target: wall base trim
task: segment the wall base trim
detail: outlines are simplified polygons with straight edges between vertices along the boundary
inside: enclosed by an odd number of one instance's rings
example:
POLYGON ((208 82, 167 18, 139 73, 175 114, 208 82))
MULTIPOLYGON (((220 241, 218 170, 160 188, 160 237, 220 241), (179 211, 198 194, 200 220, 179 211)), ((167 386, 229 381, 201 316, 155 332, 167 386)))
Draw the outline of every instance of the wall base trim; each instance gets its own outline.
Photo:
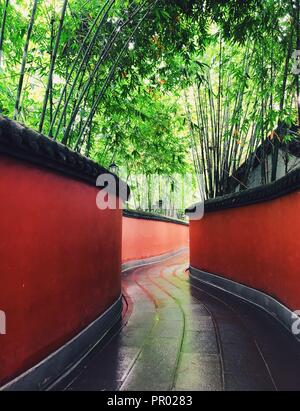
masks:
POLYGON ((36 365, 21 375, 0 388, 0 391, 42 391, 48 388, 61 377, 65 375, 82 361, 86 356, 114 326, 122 317, 122 294, 106 311, 72 339, 65 344, 36 365))
POLYGON ((122 272, 123 274, 132 269, 143 266, 161 262, 177 255, 179 255, 183 253, 184 252, 188 251, 188 247, 183 247, 174 251, 155 256, 150 257, 148 258, 136 260, 132 260, 128 262, 122 264, 122 272))
POLYGON ((296 335, 292 333, 292 326, 299 317, 287 307, 274 298, 267 294, 258 290, 226 278, 200 270, 194 267, 190 266, 190 282, 196 284, 200 282, 219 289, 250 303, 265 311, 282 324, 290 333, 294 338, 300 342, 300 335, 296 335))

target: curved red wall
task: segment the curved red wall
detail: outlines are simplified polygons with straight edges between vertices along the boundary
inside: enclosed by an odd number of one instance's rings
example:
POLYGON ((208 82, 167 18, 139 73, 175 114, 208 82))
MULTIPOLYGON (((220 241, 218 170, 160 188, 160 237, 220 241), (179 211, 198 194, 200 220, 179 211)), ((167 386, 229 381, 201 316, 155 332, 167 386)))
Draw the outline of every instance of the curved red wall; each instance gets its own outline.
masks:
POLYGON ((7 320, 7 335, 0 335, 0 385, 33 365, 71 338, 107 309, 120 295, 121 236, 122 210, 112 210, 100 211, 96 206, 96 188, 50 171, 14 160, 0 155, 0 190, 1 196, 0 237, 0 310, 5 311, 7 320))
POLYGON ((153 220, 139 219, 123 217, 123 228, 122 251, 122 262, 124 263, 130 261, 148 258, 177 250, 181 248, 188 247, 189 239, 189 227, 186 225, 153 220))
POLYGON ((231 279, 262 291, 274 297, 293 310, 300 310, 300 219, 300 192, 295 192, 278 199, 244 207, 207 213, 202 221, 190 221, 190 255, 191 265, 196 268, 231 279))

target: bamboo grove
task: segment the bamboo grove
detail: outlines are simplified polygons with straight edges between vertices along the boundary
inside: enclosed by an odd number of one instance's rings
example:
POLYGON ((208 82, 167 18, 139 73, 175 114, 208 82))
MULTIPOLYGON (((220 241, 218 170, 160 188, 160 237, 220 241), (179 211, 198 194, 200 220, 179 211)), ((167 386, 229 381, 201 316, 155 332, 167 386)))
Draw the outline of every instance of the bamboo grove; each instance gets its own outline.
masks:
POLYGON ((292 59, 292 52, 299 46, 299 2, 293 1, 280 4, 282 8, 276 8, 276 2, 266 2, 260 15, 262 23, 248 34, 242 43, 236 38, 238 42, 232 42, 233 38, 226 38, 218 28, 214 27, 215 35, 202 59, 193 84, 189 91, 189 96, 185 92, 186 110, 194 150, 193 155, 196 168, 204 177, 205 190, 207 198, 223 195, 232 191, 231 182, 234 178, 240 185, 241 189, 247 188, 248 176, 259 146, 261 147, 261 184, 276 180, 279 146, 293 138, 298 138, 296 133, 291 130, 300 124, 299 74, 293 72, 296 61, 292 59), (272 163, 268 170, 265 148, 267 140, 271 146, 272 163), (248 163, 242 181, 235 177, 236 170, 244 163, 248 163), (266 17, 267 13, 273 17, 269 22, 266 17))
POLYGON ((258 148, 262 146, 261 165, 261 184, 276 179, 279 148, 285 142, 298 137, 297 127, 300 127, 300 87, 295 50, 300 50, 300 0, 251 0, 247 1, 179 0, 0 0, 0 114, 17 120, 107 166, 114 163, 126 169, 126 177, 136 194, 135 207, 142 207, 140 199, 141 191, 145 192, 147 206, 149 210, 159 198, 151 187, 150 174, 166 175, 170 185, 169 196, 174 192, 172 174, 195 173, 202 176, 206 198, 210 198, 230 192, 232 179, 239 180, 237 171, 242 164, 247 164, 243 181, 239 181, 241 189, 247 188, 247 179, 258 148), (264 148, 266 139, 272 145, 272 169, 266 167, 264 148), (134 176, 141 173, 149 177, 143 187, 134 176))

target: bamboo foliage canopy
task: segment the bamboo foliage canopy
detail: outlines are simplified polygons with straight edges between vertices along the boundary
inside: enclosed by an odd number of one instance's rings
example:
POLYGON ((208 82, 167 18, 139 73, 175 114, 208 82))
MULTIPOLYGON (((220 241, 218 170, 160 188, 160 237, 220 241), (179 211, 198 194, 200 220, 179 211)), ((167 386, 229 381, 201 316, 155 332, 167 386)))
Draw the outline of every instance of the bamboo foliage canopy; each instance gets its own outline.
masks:
POLYGON ((300 126, 300 97, 299 74, 293 70, 293 51, 300 48, 299 0, 252 0, 246 1, 196 0, 0 0, 0 113, 21 122, 107 166, 113 162, 128 169, 128 181, 140 188, 131 175, 142 173, 146 175, 195 172, 202 175, 206 197, 214 197, 230 191, 230 180, 242 164, 247 163, 246 176, 250 171, 257 148, 268 138, 272 145, 272 163, 270 171, 266 165, 264 151, 261 157, 261 183, 276 179, 277 165, 282 141, 297 136, 297 132, 290 133, 291 126, 300 126))

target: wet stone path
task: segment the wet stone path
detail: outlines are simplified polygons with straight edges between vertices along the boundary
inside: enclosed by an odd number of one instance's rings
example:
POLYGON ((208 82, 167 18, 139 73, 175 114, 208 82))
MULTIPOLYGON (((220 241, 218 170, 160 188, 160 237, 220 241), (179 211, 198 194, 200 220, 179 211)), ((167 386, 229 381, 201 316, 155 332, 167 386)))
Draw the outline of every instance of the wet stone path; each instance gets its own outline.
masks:
POLYGON ((86 359, 62 381, 55 386, 54 390, 103 390, 142 391, 153 390, 157 391, 250 390, 300 390, 300 346, 288 332, 267 314, 253 306, 227 294, 206 285, 192 286, 188 281, 188 255, 184 253, 159 263, 129 270, 123 278, 124 297, 124 318, 86 359))

